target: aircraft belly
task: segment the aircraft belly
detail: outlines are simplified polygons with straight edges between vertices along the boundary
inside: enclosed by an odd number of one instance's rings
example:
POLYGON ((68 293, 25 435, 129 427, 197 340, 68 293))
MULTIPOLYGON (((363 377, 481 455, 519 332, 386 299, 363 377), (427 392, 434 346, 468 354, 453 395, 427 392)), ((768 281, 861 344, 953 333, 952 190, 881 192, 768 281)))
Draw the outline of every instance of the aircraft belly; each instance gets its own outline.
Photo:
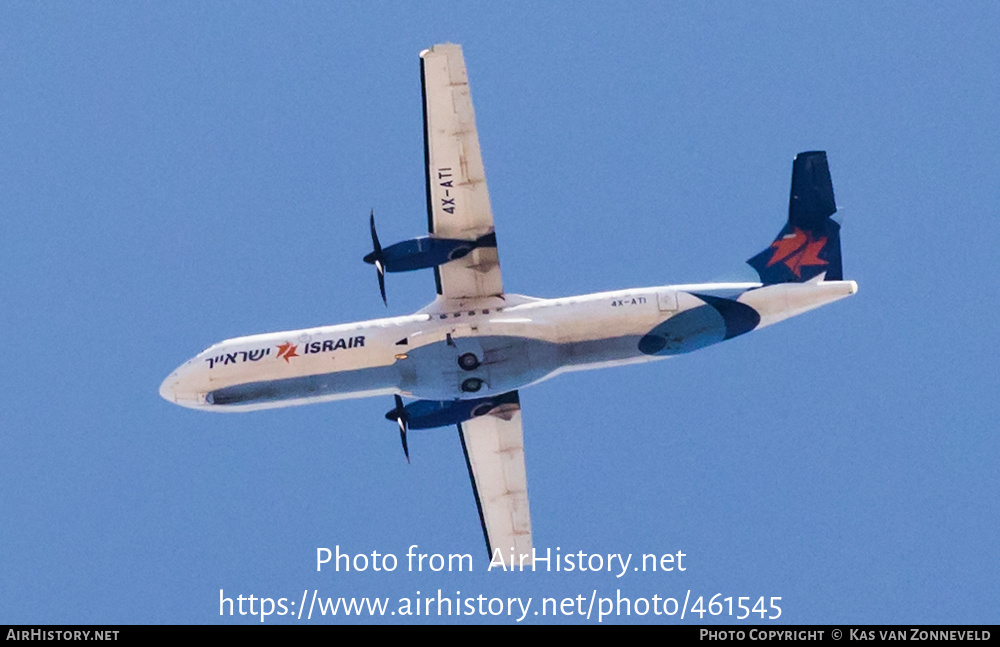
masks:
POLYGON ((406 360, 401 362, 402 389, 408 394, 422 399, 435 400, 470 399, 508 392, 535 381, 551 370, 551 366, 558 354, 558 345, 547 341, 523 337, 491 335, 471 338, 452 338, 450 342, 437 342, 409 351, 406 360), (471 370, 462 369, 458 358, 468 353, 475 354, 480 364, 471 370), (481 380, 482 386, 476 391, 462 390, 468 380, 481 380))
POLYGON ((396 392, 399 381, 399 369, 393 364, 365 365, 366 357, 360 353, 348 358, 346 352, 340 357, 330 354, 324 357, 296 357, 288 363, 276 362, 269 365, 250 367, 224 367, 208 377, 196 390, 203 393, 202 402, 214 409, 234 409, 275 407, 312 401, 357 398, 396 392))
POLYGON ((406 393, 418 398, 432 400, 467 399, 508 392, 541 381, 562 371, 644 358, 638 348, 639 334, 601 339, 594 339, 561 343, 525 337, 495 336, 476 338, 482 349, 482 364, 473 371, 461 370, 456 360, 463 350, 439 344, 410 352, 406 363, 410 363, 411 369, 401 369, 406 393), (483 388, 475 392, 462 392, 462 382, 470 378, 483 379, 483 388))
POLYGON ((398 370, 392 365, 375 367, 240 383, 212 390, 206 395, 206 403, 217 406, 238 405, 253 405, 305 399, 344 399, 393 392, 398 379, 398 370))
POLYGON ((630 335, 621 336, 572 342, 564 345, 566 361, 562 362, 564 368, 577 370, 589 367, 605 366, 619 362, 629 363, 635 358, 641 358, 642 354, 638 350, 640 335, 630 335))

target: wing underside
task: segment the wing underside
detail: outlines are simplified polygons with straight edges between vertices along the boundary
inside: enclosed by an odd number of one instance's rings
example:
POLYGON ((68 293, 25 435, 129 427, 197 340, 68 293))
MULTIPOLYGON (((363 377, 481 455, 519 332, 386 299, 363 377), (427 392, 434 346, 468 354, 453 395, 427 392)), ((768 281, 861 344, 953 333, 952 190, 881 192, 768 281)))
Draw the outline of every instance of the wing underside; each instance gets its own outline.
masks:
MULTIPOLYGON (((453 44, 436 45, 421 53, 425 140, 425 158, 429 228, 430 234, 446 238, 475 240, 493 232, 493 220, 465 64, 461 47, 453 44)), ((502 295, 503 290, 496 247, 478 247, 467 256, 434 268, 438 293, 448 299, 462 299, 502 295)))
POLYGON ((490 558, 499 550, 505 564, 510 564, 512 554, 515 564, 522 563, 531 563, 532 543, 520 406, 516 404, 503 411, 471 419, 458 426, 464 452, 490 558))
MULTIPOLYGON (((495 241, 493 219, 464 58, 461 46, 442 43, 420 53, 423 94, 427 207, 430 233, 440 238, 495 241)), ((515 391, 514 402, 457 425, 489 553, 500 550, 505 562, 513 556, 531 556, 532 545, 520 405, 515 391)), ((437 292, 447 303, 465 302, 504 295, 496 243, 477 246, 467 255, 434 268, 437 292)))

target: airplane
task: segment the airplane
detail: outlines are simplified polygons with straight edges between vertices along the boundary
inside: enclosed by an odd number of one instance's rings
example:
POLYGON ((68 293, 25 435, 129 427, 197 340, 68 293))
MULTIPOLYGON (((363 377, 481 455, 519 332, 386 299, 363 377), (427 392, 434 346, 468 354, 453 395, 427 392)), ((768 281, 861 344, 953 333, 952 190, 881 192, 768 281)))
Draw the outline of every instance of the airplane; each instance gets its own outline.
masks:
POLYGON ((385 273, 433 268, 437 295, 429 305, 409 315, 236 338, 216 343, 182 364, 164 380, 158 392, 169 402, 204 411, 237 412, 375 396, 393 396, 394 405, 385 418, 397 424, 405 458, 409 461, 408 430, 457 426, 489 555, 532 556, 532 543, 519 390, 562 373, 652 361, 688 353, 770 325, 856 293, 857 283, 843 279, 839 224, 831 217, 837 210, 825 151, 803 152, 794 157, 788 219, 772 243, 746 262, 758 272, 760 282, 669 285, 545 299, 506 292, 502 283, 495 230, 463 54, 459 44, 439 44, 421 52, 428 234, 383 248, 377 236, 373 211, 368 219, 373 249, 363 260, 375 266, 382 299, 386 302, 385 273))

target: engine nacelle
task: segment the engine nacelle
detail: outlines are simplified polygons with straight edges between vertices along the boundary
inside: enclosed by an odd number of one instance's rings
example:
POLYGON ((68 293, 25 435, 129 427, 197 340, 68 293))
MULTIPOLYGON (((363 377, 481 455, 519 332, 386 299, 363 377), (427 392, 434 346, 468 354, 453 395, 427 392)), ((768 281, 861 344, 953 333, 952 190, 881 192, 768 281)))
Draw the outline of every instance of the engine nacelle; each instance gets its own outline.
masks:
POLYGON ((401 272, 436 267, 464 257, 478 247, 496 247, 495 232, 491 232, 474 240, 451 239, 432 236, 424 236, 399 242, 381 250, 381 259, 375 250, 363 258, 366 263, 373 264, 381 260, 384 272, 401 272))
MULTIPOLYGON (((507 419, 520 407, 517 390, 499 395, 476 399, 443 401, 419 400, 404 406, 407 416, 407 425, 409 429, 426 429, 456 425, 476 417, 491 414, 507 419)), ((397 420, 397 411, 394 409, 387 412, 385 418, 391 421, 397 420)))

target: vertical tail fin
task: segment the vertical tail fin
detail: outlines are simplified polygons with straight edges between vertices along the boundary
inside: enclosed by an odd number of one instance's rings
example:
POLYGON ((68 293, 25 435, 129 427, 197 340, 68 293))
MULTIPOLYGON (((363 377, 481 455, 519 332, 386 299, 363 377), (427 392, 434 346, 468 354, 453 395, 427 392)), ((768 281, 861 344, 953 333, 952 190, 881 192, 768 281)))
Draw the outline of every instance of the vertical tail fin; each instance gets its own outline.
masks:
POLYGON ((832 182, 825 151, 799 153, 794 159, 788 221, 772 244, 747 262, 757 271, 764 285, 793 282, 805 282, 824 273, 827 280, 843 280, 839 232, 841 226, 830 218, 836 211, 832 182))

